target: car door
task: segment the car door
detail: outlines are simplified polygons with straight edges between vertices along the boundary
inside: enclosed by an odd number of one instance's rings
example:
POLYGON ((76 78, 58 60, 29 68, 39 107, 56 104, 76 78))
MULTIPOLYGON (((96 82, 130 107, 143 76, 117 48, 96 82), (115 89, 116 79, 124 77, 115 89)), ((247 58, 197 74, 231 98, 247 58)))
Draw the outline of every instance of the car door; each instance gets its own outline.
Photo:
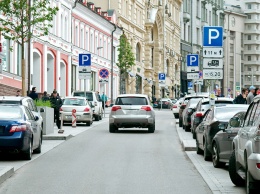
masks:
POLYGON ((185 108, 186 109, 184 109, 182 114, 183 118, 183 125, 186 126, 187 124, 187 112, 188 108, 190 105, 190 99, 185 108))
POLYGON ((208 142, 209 141, 208 136, 209 131, 210 133, 211 124, 214 117, 214 111, 215 109, 213 108, 211 109, 209 109, 209 111, 207 115, 205 122, 204 120, 203 131, 203 137, 206 142, 207 140, 208 146, 209 144, 210 146, 211 142, 208 142))
POLYGON ((252 102, 249 107, 246 115, 243 127, 242 126, 238 133, 239 138, 238 139, 238 159, 243 165, 244 158, 243 160, 244 156, 245 145, 248 139, 248 133, 253 126, 254 128, 254 120, 256 111, 258 104, 259 103, 252 102))
POLYGON ((35 122, 35 117, 28 107, 25 107, 25 112, 28 120, 31 124, 31 125, 33 132, 33 145, 34 149, 36 147, 38 147, 40 134, 39 128, 37 122, 36 120, 35 122))
POLYGON ((210 111, 209 109, 205 114, 205 115, 202 121, 198 126, 196 130, 196 134, 198 143, 200 148, 203 149, 203 143, 204 127, 205 123, 207 120, 208 115, 210 111))

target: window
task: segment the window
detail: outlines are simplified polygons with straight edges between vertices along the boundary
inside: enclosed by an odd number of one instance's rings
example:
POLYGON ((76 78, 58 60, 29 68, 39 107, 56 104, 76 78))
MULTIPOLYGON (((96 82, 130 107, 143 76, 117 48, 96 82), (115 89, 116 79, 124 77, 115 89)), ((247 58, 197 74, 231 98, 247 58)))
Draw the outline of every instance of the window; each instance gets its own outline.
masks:
POLYGON ((21 67, 22 69, 21 61, 22 55, 21 54, 22 50, 21 52, 22 49, 21 44, 17 43, 17 75, 21 76, 21 67))
POLYGON ((64 38, 67 42, 68 38, 68 32, 69 28, 68 30, 68 24, 67 17, 65 17, 64 21, 65 25, 64 23, 65 27, 64 34, 64 38))
POLYGON ((251 56, 248 56, 248 61, 251 61, 251 56))
POLYGON ((249 9, 251 9, 252 5, 251 7, 251 4, 248 4, 247 7, 249 9))
POLYGON ((136 61, 140 62, 140 46, 138 42, 136 45, 136 61))
POLYGON ((85 37, 85 49, 88 50, 89 50, 89 38, 88 31, 84 34, 86 34, 85 37))
POLYGON ((234 44, 230 44, 230 52, 233 53, 234 51, 234 44))
POLYGON ((81 29, 80 32, 80 48, 83 48, 84 50, 84 40, 83 42, 84 38, 83 29, 81 29))
POLYGON ((201 29, 198 28, 196 29, 197 33, 197 44, 200 44, 200 31, 199 30, 201 29))
POLYGON ((200 11, 199 13, 200 5, 200 0, 197 0, 197 2, 196 7, 197 5, 196 10, 196 16, 199 17, 200 17, 200 11))
POLYGON ((211 16, 212 18, 212 13, 213 12, 209 11, 209 25, 211 26, 212 25, 212 21, 211 16))
POLYGON ((78 45, 78 26, 76 26, 75 31, 75 43, 74 43, 77 47, 78 45))
POLYGON ((247 16, 247 19, 251 19, 251 15, 249 13, 247 16))
POLYGON ((106 58, 107 58, 107 45, 106 40, 104 40, 103 47, 103 57, 106 58))
POLYGON ((248 50, 251 50, 251 45, 248 45, 248 50))
POLYGON ((251 40, 251 35, 248 35, 248 40, 251 40))
POLYGON ((92 53, 94 50, 94 38, 92 32, 91 34, 91 38, 90 42, 91 40, 90 46, 91 44, 91 49, 90 49, 92 53))
POLYGON ((10 39, 4 39, 2 36, 2 70, 5 71, 10 72, 11 68, 10 66, 11 62, 10 59, 11 61, 10 54, 10 39))
POLYGON ((248 71, 251 71, 252 70, 250 65, 248 68, 248 71))

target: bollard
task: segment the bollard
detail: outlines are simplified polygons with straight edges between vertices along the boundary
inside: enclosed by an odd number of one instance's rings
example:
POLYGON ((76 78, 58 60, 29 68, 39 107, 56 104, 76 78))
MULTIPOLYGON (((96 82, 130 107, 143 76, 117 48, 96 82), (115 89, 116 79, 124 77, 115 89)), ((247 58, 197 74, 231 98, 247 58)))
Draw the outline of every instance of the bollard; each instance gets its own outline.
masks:
POLYGON ((73 109, 72 112, 72 127, 76 127, 76 109, 73 109))
POLYGON ((62 113, 64 112, 60 111, 60 122, 61 122, 59 131, 57 132, 59 133, 63 133, 64 132, 63 127, 63 117, 62 113))

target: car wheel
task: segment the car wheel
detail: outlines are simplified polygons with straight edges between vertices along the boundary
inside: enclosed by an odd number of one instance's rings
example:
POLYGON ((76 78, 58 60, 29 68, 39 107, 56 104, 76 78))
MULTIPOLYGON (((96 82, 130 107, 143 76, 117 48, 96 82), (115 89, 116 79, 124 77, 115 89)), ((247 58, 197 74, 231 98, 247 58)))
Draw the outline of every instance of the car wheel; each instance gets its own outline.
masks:
POLYGON ((90 126, 91 125, 91 121, 87 121, 86 124, 86 126, 90 126))
POLYGON ((211 159, 211 155, 208 150, 207 147, 207 140, 205 140, 204 147, 204 153, 203 154, 205 162, 206 161, 210 161, 211 159))
POLYGON ((148 127, 148 133, 154 133, 155 129, 155 123, 151 125, 148 127))
POLYGON ((31 160, 33 151, 33 149, 32 142, 33 144, 32 140, 30 140, 29 145, 29 147, 23 154, 25 160, 31 160))
POLYGON ((175 118, 179 118, 178 114, 175 113, 174 116, 175 118))
POLYGON ((183 120, 179 119, 179 127, 182 127, 183 125, 182 121, 183 120))
POLYGON ((219 152, 218 147, 216 143, 214 143, 212 147, 213 151, 212 157, 213 165, 216 169, 217 168, 224 167, 225 165, 225 163, 224 162, 220 162, 219 159, 219 152))
POLYGON ((114 124, 110 124, 109 127, 109 132, 111 133, 115 133, 118 129, 114 124))
POLYGON ((229 165, 228 169, 230 178, 234 185, 235 184, 237 186, 244 186, 245 184, 245 183, 244 179, 241 178, 237 172, 236 168, 236 164, 235 151, 233 151, 229 160, 229 165))
POLYGON ((99 121, 99 115, 95 115, 95 121, 99 121))
POLYGON ((37 153, 41 153, 42 137, 42 131, 39 139, 39 146, 32 152, 37 153))
POLYGON ((246 193, 249 194, 255 194, 257 193, 253 186, 254 186, 253 184, 253 182, 254 184, 253 179, 249 171, 248 172, 248 167, 246 164, 246 182, 245 180, 246 186, 246 193))
POLYGON ((202 155, 203 151, 203 150, 199 148, 199 144, 197 140, 196 141, 196 152, 198 155, 202 155))

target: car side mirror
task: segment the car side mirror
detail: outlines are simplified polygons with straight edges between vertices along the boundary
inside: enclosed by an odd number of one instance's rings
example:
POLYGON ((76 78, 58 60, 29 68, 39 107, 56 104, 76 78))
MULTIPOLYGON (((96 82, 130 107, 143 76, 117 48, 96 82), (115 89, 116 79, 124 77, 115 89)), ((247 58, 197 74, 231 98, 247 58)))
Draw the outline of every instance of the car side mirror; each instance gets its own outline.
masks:
POLYGON ((221 131, 222 129, 224 133, 227 126, 227 124, 222 123, 221 122, 218 126, 221 131))
POLYGON ((36 115, 34 118, 35 121, 38 121, 39 119, 38 115, 37 117, 36 115))
POLYGON ((231 118, 229 122, 229 125, 232 127, 239 127, 240 126, 240 122, 239 118, 235 117, 233 118, 231 118))

